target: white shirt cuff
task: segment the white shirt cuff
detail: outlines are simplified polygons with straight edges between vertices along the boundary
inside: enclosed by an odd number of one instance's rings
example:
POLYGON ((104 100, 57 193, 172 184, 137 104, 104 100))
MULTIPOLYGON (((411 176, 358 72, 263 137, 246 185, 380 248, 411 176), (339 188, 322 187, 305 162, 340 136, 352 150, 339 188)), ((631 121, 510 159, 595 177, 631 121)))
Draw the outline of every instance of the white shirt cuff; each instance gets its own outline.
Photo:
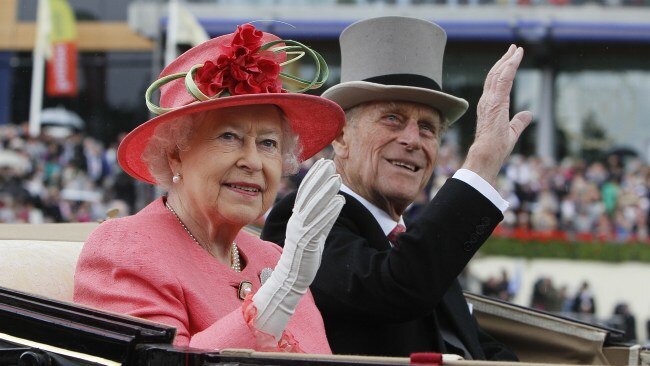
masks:
POLYGON ((493 187, 486 181, 477 174, 470 170, 466 169, 459 169, 453 176, 453 178, 458 179, 470 185, 471 186, 483 195, 490 201, 503 213, 509 207, 509 203, 501 197, 494 187, 493 187))

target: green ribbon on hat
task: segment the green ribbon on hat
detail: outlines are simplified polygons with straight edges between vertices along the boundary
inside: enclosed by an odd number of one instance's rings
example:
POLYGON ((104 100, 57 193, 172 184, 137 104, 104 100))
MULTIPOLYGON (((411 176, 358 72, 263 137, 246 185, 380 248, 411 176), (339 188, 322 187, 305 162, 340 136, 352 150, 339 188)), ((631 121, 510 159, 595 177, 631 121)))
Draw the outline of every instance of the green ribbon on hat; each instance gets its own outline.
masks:
POLYGON ((302 86, 302 88, 291 92, 302 93, 308 90, 318 88, 322 86, 328 78, 329 74, 329 69, 323 57, 317 52, 299 42, 291 40, 278 40, 269 42, 261 46, 259 50, 269 50, 275 53, 285 52, 289 55, 297 55, 297 56, 287 60, 279 65, 282 66, 289 64, 298 60, 303 57, 306 53, 311 57, 315 64, 316 70, 314 77, 310 80, 306 80, 284 72, 280 72, 280 79, 289 80, 302 86), (284 42, 285 46, 270 48, 276 45, 284 42))
MULTIPOLYGON (((279 64, 281 67, 297 61, 308 54, 314 62, 316 67, 315 74, 311 80, 303 79, 285 72, 280 72, 279 78, 285 81, 298 85, 299 89, 295 90, 286 90, 295 93, 303 93, 311 89, 315 89, 321 87, 329 77, 329 70, 327 64, 322 56, 317 52, 299 42, 291 40, 277 40, 266 43, 259 48, 259 52, 267 50, 276 53, 286 52, 287 57, 292 56, 285 61, 279 64), (272 47, 281 43, 285 44, 283 46, 272 47)), ((198 101, 207 101, 230 95, 225 88, 213 96, 208 96, 203 93, 196 84, 194 80, 194 75, 199 68, 203 67, 203 64, 198 64, 193 66, 186 72, 177 73, 168 75, 161 78, 152 83, 147 89, 145 93, 145 99, 148 109, 154 114, 159 115, 184 107, 182 106, 167 108, 161 107, 153 103, 151 99, 153 92, 165 84, 177 79, 184 78, 185 87, 189 94, 198 101)))

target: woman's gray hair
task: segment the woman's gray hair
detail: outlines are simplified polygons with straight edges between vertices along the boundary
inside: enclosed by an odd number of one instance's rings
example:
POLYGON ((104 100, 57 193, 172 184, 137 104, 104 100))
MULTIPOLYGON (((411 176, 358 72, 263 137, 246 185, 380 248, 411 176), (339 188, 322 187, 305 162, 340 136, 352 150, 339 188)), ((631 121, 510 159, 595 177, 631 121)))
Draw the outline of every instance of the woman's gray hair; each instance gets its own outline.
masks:
MULTIPOLYGON (((181 116, 175 120, 162 124, 156 128, 142 155, 142 160, 146 163, 150 173, 159 187, 166 191, 171 189, 173 173, 171 170, 167 155, 175 150, 186 151, 191 148, 189 143, 197 126, 206 119, 211 111, 181 116)), ((302 149, 299 143, 299 139, 291 127, 290 122, 280 109, 282 128, 282 174, 286 176, 296 174, 301 166, 298 158, 302 149)))

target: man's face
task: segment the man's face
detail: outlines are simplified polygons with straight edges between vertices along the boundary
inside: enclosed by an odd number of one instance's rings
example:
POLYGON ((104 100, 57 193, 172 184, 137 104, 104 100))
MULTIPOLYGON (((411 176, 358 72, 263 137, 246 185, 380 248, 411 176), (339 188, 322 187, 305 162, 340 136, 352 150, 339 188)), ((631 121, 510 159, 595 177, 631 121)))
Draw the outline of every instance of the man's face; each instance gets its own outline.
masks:
POLYGON ((402 102, 371 102, 357 106, 347 114, 348 119, 342 134, 333 143, 337 168, 347 186, 395 218, 399 217, 424 187, 431 176, 438 152, 442 122, 439 112, 431 107, 416 103, 402 102))

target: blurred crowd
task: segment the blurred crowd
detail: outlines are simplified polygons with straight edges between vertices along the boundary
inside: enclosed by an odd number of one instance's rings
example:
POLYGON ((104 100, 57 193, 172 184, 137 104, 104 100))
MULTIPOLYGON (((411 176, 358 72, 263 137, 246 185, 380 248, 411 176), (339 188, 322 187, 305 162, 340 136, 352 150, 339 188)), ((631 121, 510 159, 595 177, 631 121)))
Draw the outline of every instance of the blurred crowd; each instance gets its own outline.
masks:
POLYGON ((540 159, 532 157, 513 156, 504 168, 499 185, 500 192, 511 204, 498 231, 499 235, 512 236, 521 239, 553 239, 566 240, 626 242, 648 242, 650 195, 650 167, 637 158, 613 153, 605 156, 604 160, 587 163, 582 160, 567 158, 557 164, 546 164, 540 159))
POLYGON ((132 212, 136 198, 134 181, 121 170, 116 161, 116 142, 106 146, 96 139, 73 132, 66 136, 42 134, 40 138, 31 138, 27 133, 26 126, 10 125, 1 125, 0 130, 0 223, 24 223, 81 222, 98 221, 106 218, 108 213, 116 209, 124 216, 132 212))
MULTIPOLYGON (((495 231, 495 235, 516 238, 522 240, 563 240, 629 242, 650 242, 648 237, 650 208, 650 166, 628 152, 613 151, 609 154, 603 154, 603 159, 590 162, 573 158, 566 158, 556 164, 546 162, 534 156, 528 157, 514 154, 504 166, 499 177, 497 189, 510 204, 503 221, 495 231)), ((460 155, 453 145, 442 146, 436 174, 430 194, 434 193, 460 165, 460 155)))
MULTIPOLYGON (((506 163, 498 180, 498 191, 511 203, 504 220, 494 234, 526 240, 539 239, 627 242, 632 241, 648 242, 650 203, 650 167, 637 158, 613 153, 601 160, 588 163, 579 159, 566 158, 558 164, 547 163, 536 157, 526 157, 516 154, 506 163)), ((121 170, 116 160, 116 151, 119 140, 106 144, 80 133, 72 133, 65 137, 43 134, 38 138, 30 138, 24 125, 2 125, 0 131, 0 222, 12 223, 73 222, 93 221, 105 219, 109 211, 117 209, 120 216, 127 215, 141 208, 139 202, 149 202, 151 197, 140 198, 148 192, 121 170)), ((407 223, 418 215, 419 211, 445 182, 462 165, 462 156, 457 145, 450 143, 442 143, 433 179, 405 214, 407 223)), ((313 161, 321 157, 328 157, 331 151, 326 150, 303 164, 300 172, 295 176, 285 178, 277 198, 295 189, 313 161)))

